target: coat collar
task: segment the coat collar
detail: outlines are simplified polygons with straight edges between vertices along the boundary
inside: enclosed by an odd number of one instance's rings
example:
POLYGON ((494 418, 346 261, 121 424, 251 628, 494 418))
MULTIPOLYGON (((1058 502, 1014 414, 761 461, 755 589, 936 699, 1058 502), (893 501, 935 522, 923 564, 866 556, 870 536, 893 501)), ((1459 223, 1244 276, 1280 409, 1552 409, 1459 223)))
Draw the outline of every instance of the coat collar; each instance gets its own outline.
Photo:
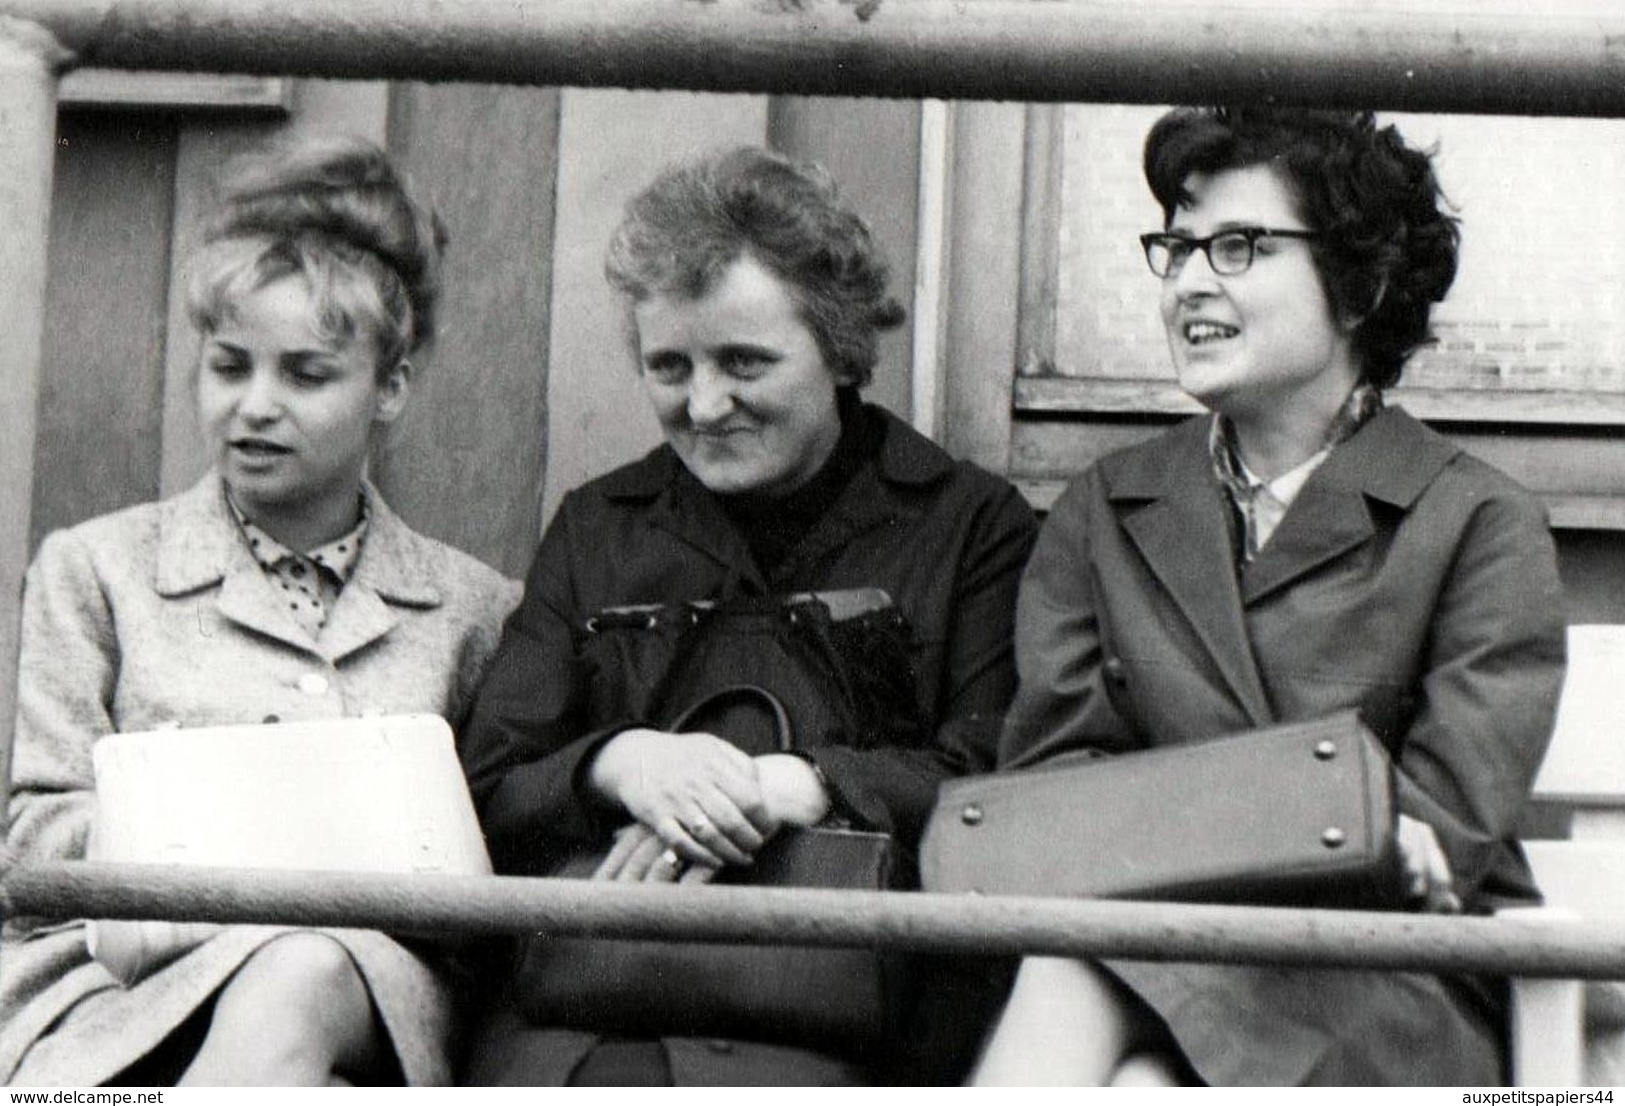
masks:
POLYGON ((1374 417, 1332 453, 1309 479, 1271 539, 1239 580, 1231 567, 1235 556, 1225 493, 1213 475, 1207 446, 1211 417, 1192 419, 1166 436, 1111 456, 1100 463, 1107 495, 1147 565, 1186 616, 1242 704, 1260 725, 1271 720, 1271 711, 1252 654, 1245 623, 1245 609, 1370 538, 1375 531, 1372 502, 1407 511, 1459 449, 1400 410, 1391 408, 1374 417))
POLYGON ((387 633, 398 621, 392 606, 431 608, 441 604, 439 561, 432 546, 405 525, 369 483, 371 519, 364 548, 352 578, 343 589, 317 644, 288 614, 246 546, 231 514, 218 473, 211 472, 187 491, 160 504, 154 586, 158 593, 170 599, 218 585, 220 614, 245 627, 335 661, 387 633))
POLYGON ((1362 429, 1337 448, 1308 480, 1274 534, 1245 573, 1242 585, 1242 600, 1249 605, 1282 588, 1366 540, 1375 532, 1373 503, 1406 512, 1438 474, 1460 452, 1458 447, 1427 429, 1402 410, 1390 408, 1370 420, 1362 429))
MULTIPOLYGON (((813 560, 846 543, 855 534, 881 524, 898 514, 897 497, 883 493, 886 488, 904 489, 930 486, 952 476, 954 462, 940 447, 882 408, 864 403, 859 409, 859 417, 883 419, 884 435, 874 463, 863 466, 798 549, 802 556, 813 560)), ((613 501, 650 503, 652 524, 666 529, 714 560, 766 586, 740 536, 726 518, 716 499, 692 476, 669 445, 662 445, 636 462, 605 476, 600 486, 605 496, 613 501)))

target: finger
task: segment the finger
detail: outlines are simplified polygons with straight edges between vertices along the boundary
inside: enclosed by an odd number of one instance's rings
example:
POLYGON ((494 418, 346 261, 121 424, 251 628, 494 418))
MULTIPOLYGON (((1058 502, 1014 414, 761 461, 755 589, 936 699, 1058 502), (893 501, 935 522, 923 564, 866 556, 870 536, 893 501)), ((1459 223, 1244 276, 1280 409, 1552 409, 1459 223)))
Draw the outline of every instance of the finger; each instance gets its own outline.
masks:
POLYGON ((619 882, 642 882, 648 880, 652 871, 662 865, 661 858, 667 847, 652 833, 641 840, 629 856, 615 877, 619 882))
MULTIPOLYGON (((722 855, 696 840, 675 816, 661 819, 657 826, 657 832, 661 840, 665 842, 685 864, 696 864, 714 867, 720 867, 726 862, 722 855)), ((727 846, 730 851, 737 853, 737 849, 727 846)))
POLYGON ((653 836, 650 831, 639 823, 632 823, 615 832, 613 845, 590 877, 595 880, 612 880, 616 878, 635 850, 643 840, 653 836))
MULTIPOLYGON (((729 834, 735 842, 753 852, 776 828, 769 813, 754 758, 750 759, 748 776, 744 778, 730 776, 712 781, 722 798, 737 812, 739 821, 730 825, 741 832, 729 834), (745 825, 758 840, 754 845, 748 844, 750 838, 741 830, 745 825)), ((713 817, 719 813, 712 809, 713 817)))
POLYGON ((681 821, 690 837, 730 864, 749 864, 764 840, 763 836, 725 795, 716 791, 709 802, 681 821), (707 807, 712 813, 713 817, 707 814, 707 807))
POLYGON ((1397 843, 1399 848, 1403 870, 1405 897, 1409 900, 1425 900, 1431 883, 1429 871, 1430 859, 1427 854, 1430 844, 1429 835, 1421 831, 1421 824, 1401 814, 1398 823, 1397 843))
POLYGON ((1451 871, 1448 860, 1436 835, 1429 834, 1429 868, 1430 884, 1428 898, 1428 909, 1439 913, 1459 913, 1462 908, 1461 900, 1454 890, 1451 871))
POLYGON ((1462 902, 1452 889, 1437 887, 1429 895, 1427 901, 1427 911, 1445 914, 1459 914, 1462 910, 1462 902))
POLYGON ((1406 882, 1405 891, 1406 898, 1412 900, 1422 900, 1427 896, 1430 884, 1426 869, 1418 863, 1414 865, 1407 860, 1405 875, 1406 882))
POLYGON ((644 876, 644 882, 675 883, 687 869, 688 865, 677 850, 672 847, 665 847, 659 854, 644 876))
POLYGON ((692 865, 685 869, 679 878, 679 882, 683 884, 704 884, 713 881, 721 870, 700 865, 692 865))

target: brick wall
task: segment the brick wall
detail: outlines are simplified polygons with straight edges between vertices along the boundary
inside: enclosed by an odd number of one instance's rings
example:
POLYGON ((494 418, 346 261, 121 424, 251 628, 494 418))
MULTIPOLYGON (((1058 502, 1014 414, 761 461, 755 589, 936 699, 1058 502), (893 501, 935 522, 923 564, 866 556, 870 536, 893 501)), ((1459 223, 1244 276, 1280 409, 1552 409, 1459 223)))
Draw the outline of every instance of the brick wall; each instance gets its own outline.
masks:
MULTIPOLYGON (((1388 115, 1413 145, 1435 146, 1438 174, 1463 223, 1461 270, 1450 297, 1434 314, 1439 344, 1418 354, 1407 370, 1405 384, 1451 388, 1625 392, 1625 121, 1457 116, 1388 115)), ((1139 158, 1145 133, 1162 108, 1078 105, 1066 109, 1060 212, 1054 361, 1061 375, 1164 380, 1171 375, 1156 308, 1157 282, 1146 270, 1136 238, 1161 220, 1140 175, 1139 158)))

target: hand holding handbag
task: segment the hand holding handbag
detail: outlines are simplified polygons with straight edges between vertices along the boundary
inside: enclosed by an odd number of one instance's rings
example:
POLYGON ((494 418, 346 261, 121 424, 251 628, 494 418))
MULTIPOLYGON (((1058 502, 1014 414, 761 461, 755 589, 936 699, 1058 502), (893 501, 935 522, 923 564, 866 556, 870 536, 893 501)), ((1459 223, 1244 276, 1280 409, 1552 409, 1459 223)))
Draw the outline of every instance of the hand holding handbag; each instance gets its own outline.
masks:
POLYGON ((1400 902, 1402 886, 1391 765, 1382 747, 1351 710, 1321 719, 1273 726, 1213 740, 1112 756, 1063 758, 1031 770, 953 780, 943 786, 921 844, 922 881, 926 890, 1345 907, 1386 907, 1400 902))
MULTIPOLYGON (((778 1041, 855 1055, 882 1044, 895 1025, 906 989, 904 961, 897 955, 869 950, 536 936, 522 943, 513 982, 515 1004, 532 1024, 562 1026, 630 1036, 708 1036, 778 1041)), ((724 867, 713 883, 880 891, 894 887, 893 842, 887 833, 820 827, 782 829, 762 847, 749 868, 724 867)), ((681 714, 667 730, 704 730, 725 737, 747 730, 759 742, 765 725, 779 751, 795 748, 791 724, 783 704, 771 691, 751 685, 733 685, 715 692, 681 714), (755 705, 754 721, 740 708, 755 705)), ((597 847, 569 860, 558 874, 567 878, 589 878, 607 850, 597 847)), ((673 893, 705 894, 705 884, 673 889, 673 893)))

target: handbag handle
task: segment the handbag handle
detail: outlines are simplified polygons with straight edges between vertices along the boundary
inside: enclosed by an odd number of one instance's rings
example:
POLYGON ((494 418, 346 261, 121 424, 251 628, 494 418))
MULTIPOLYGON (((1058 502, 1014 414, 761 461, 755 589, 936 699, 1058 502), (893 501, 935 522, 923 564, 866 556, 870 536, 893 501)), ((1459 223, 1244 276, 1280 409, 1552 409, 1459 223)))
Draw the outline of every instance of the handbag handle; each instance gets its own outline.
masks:
POLYGON ((794 748, 793 727, 787 709, 777 695, 760 685, 748 684, 735 684, 712 692, 683 710, 667 727, 672 732, 678 732, 703 711, 730 700, 757 700, 760 705, 765 706, 773 719, 776 744, 780 751, 787 752, 794 748))

